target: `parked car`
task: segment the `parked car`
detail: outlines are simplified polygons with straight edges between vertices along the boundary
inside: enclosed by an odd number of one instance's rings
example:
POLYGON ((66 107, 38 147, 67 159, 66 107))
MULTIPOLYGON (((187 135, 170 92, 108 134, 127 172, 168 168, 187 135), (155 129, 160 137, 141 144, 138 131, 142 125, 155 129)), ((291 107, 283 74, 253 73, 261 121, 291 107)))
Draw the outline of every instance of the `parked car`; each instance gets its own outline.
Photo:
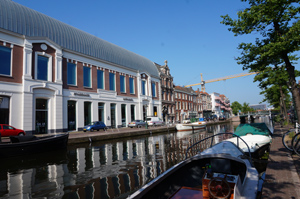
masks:
POLYGON ((16 136, 22 136, 26 135, 26 134, 24 130, 18 129, 14 127, 7 124, 0 124, 0 131, 1 137, 16 136))
POLYGON ((128 124, 128 127, 132 128, 135 127, 140 128, 146 125, 146 122, 142 120, 134 120, 128 124))
POLYGON ((220 115, 219 118, 219 120, 226 120, 226 116, 224 115, 220 115))
POLYGON ((89 131, 93 132, 95 130, 99 131, 101 129, 106 130, 107 128, 105 124, 103 123, 105 122, 99 121, 95 121, 93 122, 92 122, 88 125, 84 126, 83 130, 84 132, 89 131))
POLYGON ((218 119, 217 115, 210 115, 210 116, 209 120, 212 121, 217 121, 218 119))
POLYGON ((164 121, 160 118, 156 117, 147 117, 147 119, 146 119, 149 126, 155 126, 164 125, 164 121))

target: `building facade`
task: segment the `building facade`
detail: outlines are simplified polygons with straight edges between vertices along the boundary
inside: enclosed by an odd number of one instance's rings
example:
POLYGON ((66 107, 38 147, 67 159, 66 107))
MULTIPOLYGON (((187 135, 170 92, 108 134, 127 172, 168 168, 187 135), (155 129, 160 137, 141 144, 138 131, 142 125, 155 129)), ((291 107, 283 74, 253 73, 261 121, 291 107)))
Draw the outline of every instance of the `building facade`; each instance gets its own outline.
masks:
POLYGON ((9 0, 0 0, 0 13, 6 13, 1 15, 0 26, 0 102, 0 122, 9 124, 22 129, 29 133, 43 133, 81 130, 83 126, 93 121, 103 121, 109 127, 115 128, 124 126, 134 119, 144 119, 149 115, 161 115, 161 89, 159 72, 155 64, 148 59, 115 45, 26 7, 9 0))
POLYGON ((165 122, 174 123, 175 121, 175 109, 174 90, 173 77, 171 76, 169 66, 168 68, 168 63, 166 60, 164 65, 162 65, 156 64, 157 67, 160 73, 160 75, 161 83, 160 81, 161 87, 161 94, 162 100, 161 98, 162 104, 162 117, 165 122))
POLYGON ((176 121, 181 121, 188 118, 194 118, 198 117, 198 113, 196 103, 197 105, 197 95, 196 93, 191 87, 187 88, 179 86, 175 86, 175 102, 176 110, 175 115, 176 121))

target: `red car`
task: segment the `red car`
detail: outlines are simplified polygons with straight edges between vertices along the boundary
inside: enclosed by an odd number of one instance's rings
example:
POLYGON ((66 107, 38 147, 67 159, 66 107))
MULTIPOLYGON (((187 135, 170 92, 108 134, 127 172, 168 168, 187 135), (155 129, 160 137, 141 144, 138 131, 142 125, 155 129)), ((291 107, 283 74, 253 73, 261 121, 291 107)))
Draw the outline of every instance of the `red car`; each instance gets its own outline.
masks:
POLYGON ((1 137, 16 136, 24 136, 26 134, 24 130, 13 128, 15 127, 5 124, 0 124, 0 131, 1 137))

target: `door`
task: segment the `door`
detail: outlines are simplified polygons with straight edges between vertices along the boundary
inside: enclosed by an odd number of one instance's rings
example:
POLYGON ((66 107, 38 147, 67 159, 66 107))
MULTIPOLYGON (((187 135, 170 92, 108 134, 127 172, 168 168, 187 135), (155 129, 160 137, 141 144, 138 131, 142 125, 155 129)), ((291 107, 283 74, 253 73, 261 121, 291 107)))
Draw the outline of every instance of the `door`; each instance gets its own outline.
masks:
POLYGON ((36 111, 35 132, 38 134, 43 134, 48 133, 48 100, 46 99, 36 99, 36 111))

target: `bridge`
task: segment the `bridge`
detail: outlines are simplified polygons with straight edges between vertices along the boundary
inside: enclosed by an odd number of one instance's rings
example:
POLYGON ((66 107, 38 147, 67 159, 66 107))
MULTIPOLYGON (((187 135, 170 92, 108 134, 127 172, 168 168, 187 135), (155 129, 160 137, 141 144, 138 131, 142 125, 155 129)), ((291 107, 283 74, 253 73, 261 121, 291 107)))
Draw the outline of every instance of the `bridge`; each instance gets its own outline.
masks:
POLYGON ((272 112, 269 110, 262 110, 260 111, 251 112, 245 113, 238 113, 238 115, 240 119, 241 123, 245 123, 246 121, 247 120, 253 122, 255 121, 253 120, 262 116, 269 116, 271 119, 272 112))

